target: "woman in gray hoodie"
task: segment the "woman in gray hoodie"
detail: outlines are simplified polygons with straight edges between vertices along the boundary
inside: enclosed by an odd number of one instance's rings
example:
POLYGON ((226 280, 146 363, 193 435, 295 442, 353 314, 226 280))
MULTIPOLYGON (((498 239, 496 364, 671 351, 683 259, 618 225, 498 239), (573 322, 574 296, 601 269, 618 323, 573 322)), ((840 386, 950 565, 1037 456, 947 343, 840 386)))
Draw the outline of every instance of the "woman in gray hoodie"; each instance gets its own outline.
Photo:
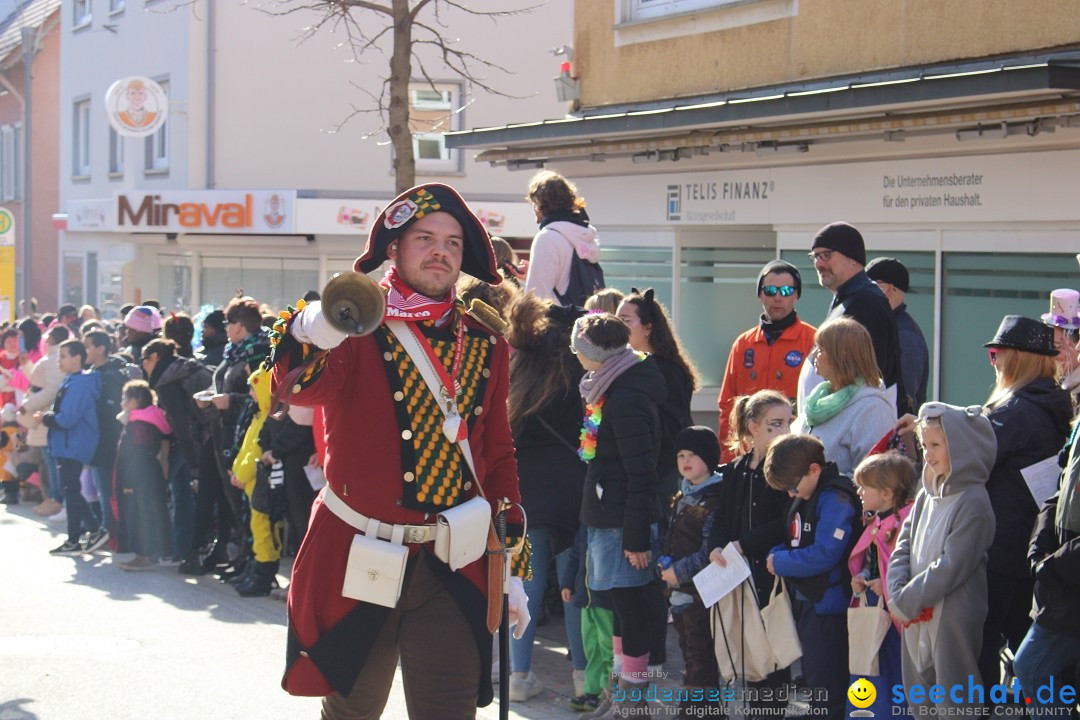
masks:
POLYGON ((933 684, 944 686, 946 695, 935 706, 950 707, 987 702, 981 690, 976 698, 968 698, 968 687, 982 685, 977 661, 982 643, 982 628, 987 611, 986 554, 994 536, 994 515, 985 486, 995 459, 997 442, 990 422, 979 405, 964 408, 931 401, 920 408, 918 427, 925 455, 922 483, 909 518, 904 522, 888 568, 887 579, 892 615, 903 624, 902 671, 909 704, 917 706, 911 695, 913 685, 922 685, 922 701, 933 684), (964 689, 957 695, 948 692, 956 684, 964 689))

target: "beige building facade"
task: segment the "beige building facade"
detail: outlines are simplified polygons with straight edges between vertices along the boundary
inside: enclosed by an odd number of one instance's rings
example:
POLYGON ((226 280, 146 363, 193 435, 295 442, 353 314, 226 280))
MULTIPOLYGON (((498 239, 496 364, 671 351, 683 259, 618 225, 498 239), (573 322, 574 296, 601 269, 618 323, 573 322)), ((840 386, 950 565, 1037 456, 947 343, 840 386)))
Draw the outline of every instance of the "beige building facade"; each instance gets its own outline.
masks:
POLYGON ((478 161, 510 169, 552 167, 577 181, 600 233, 607 279, 618 287, 653 285, 669 307, 707 385, 694 400, 701 420, 715 420, 715 401, 731 341, 761 313, 753 291, 758 268, 779 256, 802 268, 805 290, 798 308, 803 319, 818 325, 832 296, 818 286, 807 252, 816 229, 839 218, 860 226, 871 257, 888 254, 907 264, 913 278, 908 307, 921 326, 932 353, 930 396, 965 405, 985 401, 994 376, 980 344, 990 339, 1004 314, 1045 314, 1051 289, 1080 286, 1080 205, 1073 200, 1080 181, 1080 30, 1069 2, 1016 3, 949 0, 942 2, 846 2, 839 0, 583 0, 575 3, 573 75, 579 90, 572 115, 449 134, 448 146, 479 150, 478 161))

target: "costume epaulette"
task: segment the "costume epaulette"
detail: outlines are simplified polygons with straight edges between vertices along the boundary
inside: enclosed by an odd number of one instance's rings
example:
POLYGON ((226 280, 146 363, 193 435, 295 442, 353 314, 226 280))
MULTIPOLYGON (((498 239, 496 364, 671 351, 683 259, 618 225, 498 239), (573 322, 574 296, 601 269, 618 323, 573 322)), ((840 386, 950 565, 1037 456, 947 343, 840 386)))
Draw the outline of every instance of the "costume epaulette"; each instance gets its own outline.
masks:
POLYGON ((497 310, 481 300, 473 298, 470 303, 470 307, 465 313, 470 317, 487 329, 499 336, 503 336, 509 328, 509 324, 501 317, 497 310))

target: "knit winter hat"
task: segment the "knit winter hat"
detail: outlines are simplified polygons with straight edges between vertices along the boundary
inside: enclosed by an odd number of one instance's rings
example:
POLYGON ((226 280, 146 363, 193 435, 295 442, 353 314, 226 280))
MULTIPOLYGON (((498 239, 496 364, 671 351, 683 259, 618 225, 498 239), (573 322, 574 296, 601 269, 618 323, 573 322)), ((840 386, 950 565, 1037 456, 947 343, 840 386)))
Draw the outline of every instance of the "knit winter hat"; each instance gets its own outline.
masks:
POLYGON ((601 363, 624 352, 630 348, 629 344, 620 347, 604 348, 591 342, 584 333, 583 322, 590 315, 583 315, 576 320, 571 332, 570 345, 574 354, 579 354, 592 361, 601 363))
POLYGON ((155 308, 148 306, 137 306, 128 313, 124 320, 124 325, 130 329, 149 334, 162 328, 162 320, 160 315, 155 308))
POLYGON ((823 248, 841 253, 862 265, 866 265, 865 243, 859 231, 853 226, 848 223, 840 221, 825 226, 819 230, 813 241, 812 249, 823 248))
POLYGON ((775 260, 766 264, 761 270, 758 277, 756 294, 760 295, 764 280, 767 275, 771 273, 785 273, 791 275, 797 295, 801 297, 802 287, 802 283, 800 271, 792 264, 782 260, 775 260))
POLYGON ((678 433, 675 439, 675 451, 688 450, 699 456, 704 462, 710 473, 715 471, 719 464, 721 448, 716 433, 708 427, 699 425, 685 428, 678 433))
POLYGON ((888 283, 905 293, 909 291, 910 277, 907 268, 897 259, 890 257, 878 257, 867 264, 865 270, 870 279, 876 282, 880 281, 888 283))
POLYGON ((212 328, 219 333, 224 334, 226 330, 225 313, 220 309, 216 309, 209 312, 203 320, 203 328, 207 327, 212 328))

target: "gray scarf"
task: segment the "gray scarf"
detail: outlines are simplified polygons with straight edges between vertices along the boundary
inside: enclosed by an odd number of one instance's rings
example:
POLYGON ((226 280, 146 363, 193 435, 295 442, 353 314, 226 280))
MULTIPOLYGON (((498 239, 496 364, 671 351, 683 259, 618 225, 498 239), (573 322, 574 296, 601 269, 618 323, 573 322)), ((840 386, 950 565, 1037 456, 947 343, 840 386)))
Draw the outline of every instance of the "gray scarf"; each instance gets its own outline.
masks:
POLYGON ((587 372, 580 381, 579 388, 582 396, 588 404, 594 404, 606 393, 613 381, 627 370, 645 359, 645 354, 634 351, 629 345, 619 354, 611 357, 605 361, 599 370, 587 372))

